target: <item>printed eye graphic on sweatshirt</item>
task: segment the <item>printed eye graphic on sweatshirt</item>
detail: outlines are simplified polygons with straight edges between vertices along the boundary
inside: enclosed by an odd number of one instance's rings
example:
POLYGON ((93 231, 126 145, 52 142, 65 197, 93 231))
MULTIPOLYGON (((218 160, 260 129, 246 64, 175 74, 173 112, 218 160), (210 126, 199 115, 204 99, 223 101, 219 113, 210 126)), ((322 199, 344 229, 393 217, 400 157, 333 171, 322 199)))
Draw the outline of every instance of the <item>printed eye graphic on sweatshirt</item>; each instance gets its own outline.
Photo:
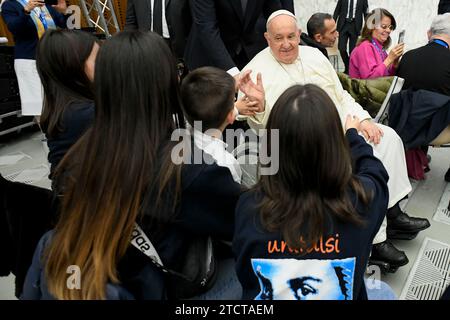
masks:
POLYGON ((353 296, 353 287, 356 258, 349 258, 340 260, 308 260, 286 259, 252 259, 252 268, 259 282, 261 290, 259 294, 255 297, 255 300, 352 300, 353 296))

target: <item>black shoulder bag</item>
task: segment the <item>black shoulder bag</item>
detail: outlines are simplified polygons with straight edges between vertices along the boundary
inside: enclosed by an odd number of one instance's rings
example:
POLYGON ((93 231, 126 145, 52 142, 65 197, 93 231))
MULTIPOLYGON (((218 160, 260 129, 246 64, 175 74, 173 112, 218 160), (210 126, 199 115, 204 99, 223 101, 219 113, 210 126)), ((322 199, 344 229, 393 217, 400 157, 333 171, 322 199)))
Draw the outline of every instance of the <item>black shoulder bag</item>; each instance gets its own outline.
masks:
POLYGON ((132 234, 131 244, 149 257, 154 265, 166 274, 167 278, 167 295, 169 299, 188 299, 208 291, 212 287, 216 280, 217 276, 217 263, 215 259, 213 243, 211 237, 197 237, 189 246, 186 255, 182 270, 178 271, 167 269, 164 265, 152 243, 140 227, 136 224, 132 234))

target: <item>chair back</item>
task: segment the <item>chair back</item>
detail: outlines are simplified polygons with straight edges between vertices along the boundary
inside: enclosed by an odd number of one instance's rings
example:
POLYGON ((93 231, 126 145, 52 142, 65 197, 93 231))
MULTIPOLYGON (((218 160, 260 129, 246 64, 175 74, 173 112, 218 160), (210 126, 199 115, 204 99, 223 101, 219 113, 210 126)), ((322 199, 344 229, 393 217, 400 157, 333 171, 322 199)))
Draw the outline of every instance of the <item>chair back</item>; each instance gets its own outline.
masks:
POLYGON ((402 89, 405 80, 402 78, 395 76, 387 94, 380 109, 379 109, 378 113, 374 119, 375 123, 381 123, 386 124, 388 116, 389 107, 390 101, 392 95, 400 92, 402 89))

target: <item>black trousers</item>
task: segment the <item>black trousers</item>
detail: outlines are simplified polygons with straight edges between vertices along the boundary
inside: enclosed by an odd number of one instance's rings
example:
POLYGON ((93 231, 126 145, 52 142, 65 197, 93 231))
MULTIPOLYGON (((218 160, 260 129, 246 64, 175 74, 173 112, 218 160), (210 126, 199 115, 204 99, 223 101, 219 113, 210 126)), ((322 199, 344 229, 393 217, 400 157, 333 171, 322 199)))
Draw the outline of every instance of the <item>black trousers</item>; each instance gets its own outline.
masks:
POLYGON ((345 66, 345 73, 348 74, 349 70, 349 57, 356 45, 359 33, 356 27, 354 19, 352 22, 345 22, 342 28, 339 32, 339 37, 338 48, 345 66), (347 47, 349 47, 349 51, 347 53, 347 47))

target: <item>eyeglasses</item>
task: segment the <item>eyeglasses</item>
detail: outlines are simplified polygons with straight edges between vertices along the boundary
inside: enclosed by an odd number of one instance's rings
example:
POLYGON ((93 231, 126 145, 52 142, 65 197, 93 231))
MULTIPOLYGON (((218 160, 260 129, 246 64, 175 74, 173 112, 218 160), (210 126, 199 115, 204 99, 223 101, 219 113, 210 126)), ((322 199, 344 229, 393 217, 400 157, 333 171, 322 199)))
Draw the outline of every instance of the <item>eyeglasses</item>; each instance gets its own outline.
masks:
POLYGON ((395 29, 396 28, 392 25, 386 26, 388 25, 378 25, 377 27, 381 28, 381 29, 385 30, 390 29, 388 30, 394 31, 395 29))
MULTIPOLYGON (((295 34, 291 34, 287 36, 287 40, 290 42, 295 41, 299 41, 297 35, 295 34)), ((278 36, 273 37, 274 42, 277 43, 283 43, 285 40, 285 38, 277 35, 278 36)))

